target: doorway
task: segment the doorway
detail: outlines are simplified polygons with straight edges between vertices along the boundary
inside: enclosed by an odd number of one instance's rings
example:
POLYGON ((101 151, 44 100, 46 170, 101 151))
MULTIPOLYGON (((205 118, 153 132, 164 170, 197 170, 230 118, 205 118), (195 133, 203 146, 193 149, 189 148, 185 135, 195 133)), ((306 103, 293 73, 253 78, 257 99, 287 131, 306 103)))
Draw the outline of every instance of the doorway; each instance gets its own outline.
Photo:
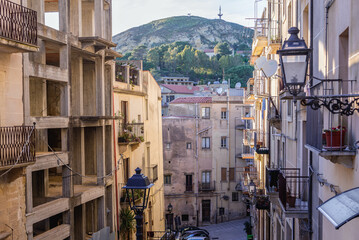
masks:
POLYGON ((211 204, 210 200, 202 200, 202 222, 210 222, 210 210, 211 204))

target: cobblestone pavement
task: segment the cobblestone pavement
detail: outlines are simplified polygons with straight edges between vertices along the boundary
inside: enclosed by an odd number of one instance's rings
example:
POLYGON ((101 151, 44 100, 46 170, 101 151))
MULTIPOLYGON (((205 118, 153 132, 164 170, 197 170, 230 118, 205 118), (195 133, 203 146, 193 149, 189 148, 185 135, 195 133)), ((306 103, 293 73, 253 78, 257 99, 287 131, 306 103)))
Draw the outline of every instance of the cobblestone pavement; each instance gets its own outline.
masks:
POLYGON ((245 219, 236 220, 228 222, 216 224, 209 225, 201 228, 206 229, 210 234, 211 239, 216 240, 246 240, 246 233, 242 230, 244 229, 244 225, 243 225, 245 221, 249 221, 249 218, 243 218, 245 219))

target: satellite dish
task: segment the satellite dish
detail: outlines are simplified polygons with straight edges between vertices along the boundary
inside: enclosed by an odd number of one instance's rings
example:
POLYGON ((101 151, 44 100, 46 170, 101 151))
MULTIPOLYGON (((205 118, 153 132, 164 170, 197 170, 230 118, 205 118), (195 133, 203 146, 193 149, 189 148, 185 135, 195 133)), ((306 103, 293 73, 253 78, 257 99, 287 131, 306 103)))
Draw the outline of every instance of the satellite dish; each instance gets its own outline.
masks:
POLYGON ((277 61, 273 60, 270 60, 265 62, 262 68, 262 71, 265 73, 266 77, 270 77, 274 75, 277 71, 278 65, 277 61))
POLYGON ((220 94, 223 92, 223 89, 221 88, 217 88, 216 91, 219 95, 220 94))
POLYGON ((240 89, 241 87, 241 83, 239 82, 237 82, 235 86, 235 89, 240 89))
POLYGON ((265 63, 266 61, 267 63, 267 58, 263 56, 259 58, 255 61, 255 66, 257 70, 258 70, 262 69, 265 63))

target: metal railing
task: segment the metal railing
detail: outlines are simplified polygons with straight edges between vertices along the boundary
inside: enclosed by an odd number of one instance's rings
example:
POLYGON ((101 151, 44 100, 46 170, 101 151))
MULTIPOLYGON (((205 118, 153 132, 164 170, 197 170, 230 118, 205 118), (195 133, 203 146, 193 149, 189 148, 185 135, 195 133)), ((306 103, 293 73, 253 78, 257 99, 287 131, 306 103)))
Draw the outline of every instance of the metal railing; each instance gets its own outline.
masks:
POLYGON ((249 146, 254 146, 254 134, 256 130, 252 129, 245 129, 244 131, 243 144, 249 146))
POLYGON ((211 182, 203 182, 201 183, 200 181, 199 186, 199 191, 215 191, 215 181, 211 182))
POLYGON ((35 126, 16 126, 12 127, 0 127, 0 168, 5 168, 17 164, 23 164, 35 162, 35 126))
POLYGON ((189 185, 185 185, 185 191, 188 192, 192 192, 193 190, 193 184, 189 185))
POLYGON ((279 168, 272 168, 266 167, 266 180, 265 184, 266 188, 269 193, 273 193, 278 192, 278 183, 280 171, 279 168))
POLYGON ((130 69, 130 73, 129 80, 131 85, 139 85, 139 71, 135 69, 130 69))
POLYGON ((261 96, 264 95, 268 95, 266 83, 266 78, 263 76, 256 76, 254 82, 255 87, 254 88, 254 94, 257 95, 261 96))
POLYGON ((0 0, 0 36, 6 38, 20 42, 35 45, 37 44, 37 12, 33 10, 20 5, 15 3, 8 0, 0 0))
POLYGON ((119 63, 116 63, 115 72, 116 70, 115 76, 116 76, 115 80, 119 82, 126 82, 126 67, 123 65, 119 63))
POLYGON ((309 177, 300 175, 300 168, 286 168, 284 169, 280 169, 280 172, 278 176, 278 186, 279 198, 283 206, 286 211, 308 211, 308 203, 309 177))
POLYGON ((254 34, 254 38, 259 37, 267 37, 268 35, 268 26, 267 22, 269 22, 265 19, 256 19, 255 21, 254 34))

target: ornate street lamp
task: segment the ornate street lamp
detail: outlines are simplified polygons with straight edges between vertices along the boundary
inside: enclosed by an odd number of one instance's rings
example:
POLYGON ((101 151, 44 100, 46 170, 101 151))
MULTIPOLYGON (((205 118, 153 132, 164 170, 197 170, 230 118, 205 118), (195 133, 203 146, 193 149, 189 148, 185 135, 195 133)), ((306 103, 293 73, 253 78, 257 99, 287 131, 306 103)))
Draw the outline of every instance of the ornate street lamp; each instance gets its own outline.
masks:
POLYGON ((171 203, 170 202, 167 208, 168 212, 171 213, 173 209, 173 207, 171 203))
POLYGON ((288 40, 285 40, 281 50, 276 51, 279 55, 283 78, 283 82, 285 86, 288 90, 293 96, 297 96, 301 91, 306 82, 308 65, 311 55, 311 49, 308 48, 304 40, 298 38, 299 29, 295 27, 291 27, 288 31, 291 35, 288 40))
POLYGON ((135 212, 136 216, 135 215, 136 223, 136 240, 143 240, 143 211, 147 208, 149 197, 150 189, 154 184, 149 181, 148 177, 142 174, 140 168, 136 168, 135 172, 137 173, 127 180, 127 185, 122 188, 126 190, 127 196, 129 200, 130 208, 135 212))
POLYGON ((250 194, 253 195, 257 194, 256 193, 256 186, 252 179, 251 180, 248 186, 250 194))

